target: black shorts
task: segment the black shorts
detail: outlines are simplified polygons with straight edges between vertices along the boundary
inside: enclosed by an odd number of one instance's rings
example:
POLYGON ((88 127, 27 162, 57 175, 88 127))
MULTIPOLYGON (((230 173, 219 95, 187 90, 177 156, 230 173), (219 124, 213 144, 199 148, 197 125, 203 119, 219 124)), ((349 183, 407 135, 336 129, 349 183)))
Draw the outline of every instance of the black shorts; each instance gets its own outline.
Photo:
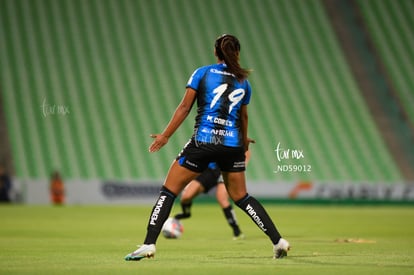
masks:
POLYGON ((204 189, 204 193, 207 193, 214 187, 218 184, 221 173, 219 168, 213 169, 209 168, 207 169, 194 180, 196 180, 202 185, 204 189))
POLYGON ((195 142, 194 138, 191 138, 180 153, 176 158, 180 165, 187 168, 192 171, 201 173, 207 169, 209 163, 216 162, 221 171, 226 172, 238 172, 245 171, 245 153, 243 147, 232 147, 207 143, 199 143, 195 142))

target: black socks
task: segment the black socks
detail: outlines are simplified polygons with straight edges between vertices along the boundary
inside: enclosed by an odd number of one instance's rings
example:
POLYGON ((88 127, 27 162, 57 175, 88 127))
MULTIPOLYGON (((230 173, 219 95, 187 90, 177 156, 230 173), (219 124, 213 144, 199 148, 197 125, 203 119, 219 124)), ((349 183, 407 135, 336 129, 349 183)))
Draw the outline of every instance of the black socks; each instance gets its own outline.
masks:
POLYGON ((191 214, 191 210, 192 202, 188 203, 181 203, 182 213, 178 214, 175 215, 175 218, 178 219, 183 219, 190 218, 191 214))
POLYGON ((144 244, 155 244, 164 223, 168 217, 171 211, 176 196, 165 187, 163 185, 160 190, 160 194, 152 210, 148 223, 147 230, 147 234, 145 239, 144 244))
POLYGON ((267 213, 263 206, 254 198, 246 193, 246 196, 236 202, 235 202, 237 206, 241 208, 256 224, 265 234, 269 236, 273 244, 277 244, 280 240, 281 236, 270 217, 267 213))
MULTIPOLYGON (((144 244, 155 244, 164 223, 170 214, 176 196, 165 187, 163 186, 160 191, 160 194, 152 210, 148 223, 147 230, 147 234, 144 241, 144 244)), ((260 202, 246 193, 246 196, 234 203, 239 207, 248 215, 265 234, 269 236, 273 244, 277 244, 281 237, 273 222, 260 202)), ((240 234, 240 230, 234 227, 238 228, 236 219, 235 218, 231 206, 223 210, 225 215, 229 223, 232 227, 236 236, 237 230, 239 231, 238 234, 240 234)), ((188 214, 187 209, 183 208, 183 212, 188 214)))
POLYGON ((238 226, 234 211, 231 205, 226 208, 223 208, 223 211, 227 221, 230 226, 232 227, 234 236, 236 237, 240 235, 241 233, 239 226, 238 226))

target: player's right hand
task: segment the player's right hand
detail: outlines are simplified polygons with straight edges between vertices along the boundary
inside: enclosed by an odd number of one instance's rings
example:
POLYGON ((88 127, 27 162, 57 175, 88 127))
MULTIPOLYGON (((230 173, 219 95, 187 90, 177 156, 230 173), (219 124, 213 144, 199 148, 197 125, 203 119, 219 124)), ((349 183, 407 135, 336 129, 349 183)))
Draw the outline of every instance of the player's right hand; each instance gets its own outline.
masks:
POLYGON ((165 136, 161 134, 151 134, 150 137, 155 139, 149 147, 149 152, 156 152, 160 150, 164 145, 168 143, 168 137, 165 136))

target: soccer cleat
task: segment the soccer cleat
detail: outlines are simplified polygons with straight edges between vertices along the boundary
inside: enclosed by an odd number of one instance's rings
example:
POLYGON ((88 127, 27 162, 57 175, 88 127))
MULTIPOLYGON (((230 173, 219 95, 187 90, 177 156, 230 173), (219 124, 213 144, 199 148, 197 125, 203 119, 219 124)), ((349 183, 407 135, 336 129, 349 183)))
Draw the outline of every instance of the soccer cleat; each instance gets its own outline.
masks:
POLYGON ((275 245, 274 246, 274 250, 275 256, 274 254, 274 259, 279 259, 287 256, 287 252, 290 250, 290 246, 289 242, 282 238, 281 238, 277 244, 275 245))
POLYGON ((173 217, 178 220, 183 219, 187 219, 191 217, 191 213, 181 213, 177 214, 173 217))
POLYGON ((148 244, 150 245, 145 244, 140 246, 139 247, 139 248, 133 252, 125 256, 125 260, 128 261, 138 261, 142 259, 143 258, 153 258, 155 254, 156 250, 155 245, 153 244, 148 244))
POLYGON ((234 241, 243 240, 245 237, 243 233, 242 233, 237 236, 233 236, 233 239, 234 241))

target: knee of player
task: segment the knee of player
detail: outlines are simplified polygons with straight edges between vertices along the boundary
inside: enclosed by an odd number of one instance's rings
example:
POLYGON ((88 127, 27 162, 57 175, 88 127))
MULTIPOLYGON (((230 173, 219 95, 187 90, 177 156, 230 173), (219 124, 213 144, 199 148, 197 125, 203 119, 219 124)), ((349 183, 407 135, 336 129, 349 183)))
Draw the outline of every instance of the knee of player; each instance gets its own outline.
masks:
POLYGON ((229 206, 230 205, 230 201, 229 201, 228 197, 217 197, 219 196, 216 197, 217 201, 222 208, 225 208, 229 206))

